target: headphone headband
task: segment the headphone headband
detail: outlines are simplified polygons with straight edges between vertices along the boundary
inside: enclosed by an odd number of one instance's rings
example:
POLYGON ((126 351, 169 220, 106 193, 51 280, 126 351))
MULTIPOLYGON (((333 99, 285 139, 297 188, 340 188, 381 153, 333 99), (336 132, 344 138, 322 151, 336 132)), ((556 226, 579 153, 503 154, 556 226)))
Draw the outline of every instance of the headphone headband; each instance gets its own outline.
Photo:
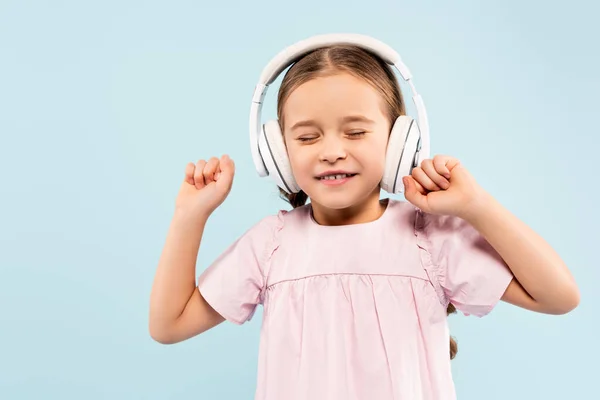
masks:
POLYGON ((386 44, 374 38, 364 35, 352 33, 345 34, 339 33, 332 33, 313 36, 290 45, 278 53, 263 69, 255 88, 252 98, 249 126, 251 149, 254 163, 259 176, 263 177, 268 175, 267 169, 262 159, 259 149, 258 138, 262 128, 261 114, 263 101, 269 85, 278 77, 280 73, 299 59, 310 52, 319 48, 339 44, 347 44, 357 46, 373 53, 395 68, 409 85, 411 89, 418 116, 417 120, 421 133, 417 165, 425 158, 429 158, 429 128, 426 111, 421 97, 417 92, 411 80, 412 75, 397 52, 386 44))

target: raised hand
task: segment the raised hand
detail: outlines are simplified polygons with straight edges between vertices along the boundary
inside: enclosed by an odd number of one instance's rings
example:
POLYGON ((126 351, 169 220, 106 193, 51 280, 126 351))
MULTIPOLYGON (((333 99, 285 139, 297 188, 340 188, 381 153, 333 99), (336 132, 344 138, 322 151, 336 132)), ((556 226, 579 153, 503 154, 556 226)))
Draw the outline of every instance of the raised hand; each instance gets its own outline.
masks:
POLYGON ((220 159, 213 157, 208 160, 200 160, 195 163, 188 163, 185 169, 185 176, 176 200, 176 209, 182 211, 190 215, 190 217, 202 217, 207 218, 223 202, 230 192, 235 172, 235 166, 233 160, 224 154, 220 159))
POLYGON ((485 194, 483 190, 467 170, 456 158, 441 155, 437 155, 432 159, 423 160, 419 167, 413 169, 411 175, 403 178, 405 189, 405 198, 411 203, 425 212, 434 214, 451 215, 464 218, 485 194))

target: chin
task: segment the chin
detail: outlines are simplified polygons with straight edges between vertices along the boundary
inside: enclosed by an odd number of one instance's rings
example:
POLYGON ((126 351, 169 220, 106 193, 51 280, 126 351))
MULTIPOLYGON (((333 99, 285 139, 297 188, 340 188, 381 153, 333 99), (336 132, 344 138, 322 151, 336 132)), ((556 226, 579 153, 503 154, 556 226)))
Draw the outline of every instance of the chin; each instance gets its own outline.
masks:
POLYGON ((380 180, 373 179, 368 182, 363 181, 349 182, 340 186, 327 186, 319 182, 312 182, 308 185, 305 185, 303 191, 307 194, 311 201, 318 204, 323 207, 334 210, 346 209, 355 206, 360 203, 365 201, 373 196, 379 199, 380 192, 379 185, 380 180))
POLYGON ((311 202, 317 203, 321 206, 331 210, 339 210, 348 209, 358 203, 358 199, 349 198, 348 196, 320 196, 325 198, 319 198, 319 196, 314 197, 316 198, 311 197, 311 202))

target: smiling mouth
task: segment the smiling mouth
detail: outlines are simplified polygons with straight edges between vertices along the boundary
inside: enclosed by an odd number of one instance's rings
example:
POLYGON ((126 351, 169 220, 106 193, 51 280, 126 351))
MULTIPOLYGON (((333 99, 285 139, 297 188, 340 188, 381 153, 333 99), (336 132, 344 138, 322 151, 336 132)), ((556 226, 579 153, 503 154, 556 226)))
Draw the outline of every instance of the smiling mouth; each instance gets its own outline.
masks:
POLYGON ((327 175, 320 177, 316 177, 316 179, 323 181, 331 181, 342 180, 353 177, 354 176, 358 174, 349 173, 351 174, 337 174, 327 175))

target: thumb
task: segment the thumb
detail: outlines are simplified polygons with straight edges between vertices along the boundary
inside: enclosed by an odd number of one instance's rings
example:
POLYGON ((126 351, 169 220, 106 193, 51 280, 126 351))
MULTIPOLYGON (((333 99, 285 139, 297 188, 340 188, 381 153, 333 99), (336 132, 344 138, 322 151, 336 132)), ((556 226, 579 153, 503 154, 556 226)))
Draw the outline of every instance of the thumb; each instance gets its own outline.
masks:
POLYGON ((427 210, 427 200, 426 196, 422 194, 418 191, 413 178, 409 176, 405 176, 402 180, 404 184, 405 189, 404 191, 404 195, 407 201, 414 205, 422 210, 427 210))

